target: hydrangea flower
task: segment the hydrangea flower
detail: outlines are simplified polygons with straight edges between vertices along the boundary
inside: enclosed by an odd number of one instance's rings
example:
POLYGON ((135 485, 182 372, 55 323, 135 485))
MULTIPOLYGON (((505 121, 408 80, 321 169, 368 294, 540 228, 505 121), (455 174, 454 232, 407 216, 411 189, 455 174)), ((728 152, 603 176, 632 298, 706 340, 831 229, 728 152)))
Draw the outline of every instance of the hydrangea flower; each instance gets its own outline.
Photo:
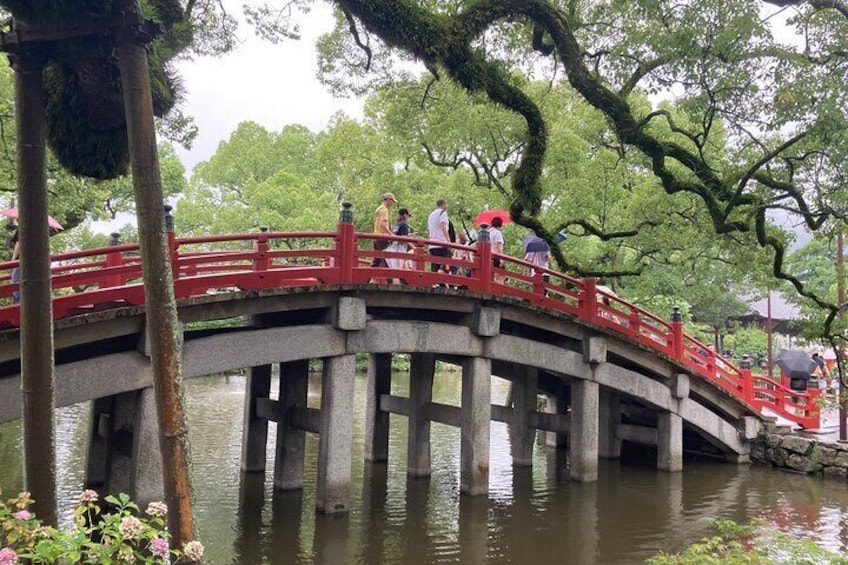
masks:
POLYGON ((85 489, 79 496, 79 501, 82 503, 92 503, 97 501, 99 497, 97 491, 90 489, 85 489))
POLYGON ((27 521, 32 517, 31 513, 27 510, 23 509, 25 510, 20 510, 17 512, 13 514, 13 516, 16 520, 23 521, 27 521))
POLYGON ((151 553, 155 556, 164 558, 168 556, 169 550, 169 544, 167 540, 162 538, 155 538, 150 545, 150 549, 151 553))
POLYGON ((146 514, 157 517, 164 517, 167 513, 167 505, 163 502, 150 502, 146 510, 146 514))
POLYGON ((16 565, 18 562, 18 558, 16 553, 12 548, 6 547, 0 550, 0 565, 16 565))
POLYGON ((143 532, 145 527, 141 521, 132 516, 127 516, 122 518, 119 528, 120 533, 126 538, 135 538, 143 532))
POLYGON ((184 549, 184 553, 185 557, 191 561, 200 561, 203 555, 204 551, 204 547, 200 542, 196 541, 190 541, 185 544, 184 549))

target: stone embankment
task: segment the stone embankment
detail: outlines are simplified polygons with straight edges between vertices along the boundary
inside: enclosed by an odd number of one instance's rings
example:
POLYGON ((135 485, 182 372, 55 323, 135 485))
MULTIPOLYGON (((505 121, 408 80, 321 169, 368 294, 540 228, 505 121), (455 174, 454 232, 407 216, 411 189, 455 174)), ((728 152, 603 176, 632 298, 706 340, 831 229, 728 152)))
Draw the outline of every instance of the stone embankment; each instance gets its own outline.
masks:
POLYGON ((848 480, 848 444, 841 444, 833 442, 823 442, 818 439, 789 434, 787 430, 776 428, 764 430, 753 443, 750 456, 752 461, 769 465, 779 468, 801 473, 839 479, 844 481, 848 480))

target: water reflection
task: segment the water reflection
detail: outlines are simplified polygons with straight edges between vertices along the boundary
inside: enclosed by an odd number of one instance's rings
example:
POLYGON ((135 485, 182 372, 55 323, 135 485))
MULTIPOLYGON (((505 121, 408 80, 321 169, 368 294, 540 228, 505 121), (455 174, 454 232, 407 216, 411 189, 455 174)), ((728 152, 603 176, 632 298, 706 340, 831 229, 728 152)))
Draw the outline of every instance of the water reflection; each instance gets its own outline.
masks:
MULTIPOLYGON (((239 471, 244 378, 233 376, 192 380, 187 385, 198 525, 211 564, 361 563, 510 563, 549 562, 616 564, 636 563, 660 550, 678 550, 710 531, 700 518, 722 516, 745 522, 757 516, 790 532, 822 540, 830 549, 844 550, 848 532, 848 490, 843 483, 814 479, 755 467, 705 463, 689 464, 681 474, 659 473, 651 469, 621 465, 618 461, 601 461, 597 484, 570 483, 565 453, 535 446, 532 468, 511 467, 508 432, 504 424, 492 424, 491 497, 459 497, 459 430, 442 425, 432 424, 432 478, 410 480, 406 475, 406 418, 391 415, 389 463, 363 465, 364 379, 357 383, 353 463, 354 482, 352 512, 344 517, 316 515, 314 508, 318 437, 307 433, 304 491, 284 492, 273 491, 273 452, 269 449, 267 474, 242 475, 239 471)), ((61 465, 59 491, 66 509, 81 487, 85 450, 85 429, 76 424, 87 419, 86 405, 60 411, 57 433, 61 465)), ((7 492, 22 488, 19 424, 0 424, 0 486, 7 492)), ((434 399, 456 404, 461 393, 458 373, 441 373, 435 380, 434 399)), ((401 374, 393 380, 393 394, 405 394, 409 384, 401 374)), ((494 402, 503 402, 507 385, 494 381, 494 402)), ((269 447, 275 444, 276 429, 270 425, 269 447)), ((313 381, 310 405, 318 403, 313 381)))

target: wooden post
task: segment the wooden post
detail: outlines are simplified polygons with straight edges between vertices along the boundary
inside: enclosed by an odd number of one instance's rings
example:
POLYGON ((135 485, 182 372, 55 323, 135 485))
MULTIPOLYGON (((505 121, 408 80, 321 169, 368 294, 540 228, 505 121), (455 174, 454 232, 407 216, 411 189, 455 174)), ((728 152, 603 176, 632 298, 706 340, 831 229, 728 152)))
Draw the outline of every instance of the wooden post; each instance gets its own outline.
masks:
POLYGON ((54 414, 54 372, 52 301, 49 236, 47 217, 47 190, 45 164, 45 135, 46 127, 44 111, 43 59, 23 53, 14 56, 17 144, 18 149, 17 184, 19 204, 21 323, 20 333, 24 447, 26 486, 35 500, 34 510, 46 525, 57 526, 54 414))
POLYGON ((342 205, 343 209, 340 215, 336 244, 336 266, 339 270, 339 279, 337 282, 344 284, 349 284, 353 282, 353 271, 356 264, 356 245, 355 228, 353 221, 352 205, 345 201, 342 205))
MULTIPOLYGON (((167 238, 165 231, 165 214, 156 140, 147 52, 144 43, 150 38, 142 37, 138 30, 126 29, 123 37, 118 38, 117 53, 120 68, 134 189, 145 292, 147 329, 150 340, 151 360, 160 434, 159 441, 162 454, 165 501, 169 507, 168 524, 173 546, 178 547, 195 538, 192 511, 189 445, 183 397, 182 364, 180 349, 180 335, 167 238)), ((137 0, 122 0, 121 5, 127 15, 133 18, 141 13, 137 0)))

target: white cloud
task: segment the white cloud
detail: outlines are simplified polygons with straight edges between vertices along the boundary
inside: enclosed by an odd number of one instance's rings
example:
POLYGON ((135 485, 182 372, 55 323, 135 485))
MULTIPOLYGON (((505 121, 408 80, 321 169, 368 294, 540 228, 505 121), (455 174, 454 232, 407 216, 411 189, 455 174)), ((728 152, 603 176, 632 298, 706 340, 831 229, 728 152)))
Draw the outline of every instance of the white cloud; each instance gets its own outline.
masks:
POLYGON ((289 40, 276 45, 260 40, 245 23, 241 28, 242 42, 236 50, 222 57, 204 57, 178 63, 177 68, 185 87, 184 111, 195 118, 200 131, 191 151, 178 148, 178 155, 189 172, 197 163, 212 157, 220 141, 225 140, 240 122, 251 120, 271 130, 278 130, 288 124, 303 124, 314 131, 324 128, 332 115, 340 110, 357 117, 361 116, 362 100, 338 99, 329 94, 316 78, 317 66, 316 41, 319 36, 331 30, 333 25, 332 12, 328 6, 319 4, 302 20, 300 41, 289 40))

